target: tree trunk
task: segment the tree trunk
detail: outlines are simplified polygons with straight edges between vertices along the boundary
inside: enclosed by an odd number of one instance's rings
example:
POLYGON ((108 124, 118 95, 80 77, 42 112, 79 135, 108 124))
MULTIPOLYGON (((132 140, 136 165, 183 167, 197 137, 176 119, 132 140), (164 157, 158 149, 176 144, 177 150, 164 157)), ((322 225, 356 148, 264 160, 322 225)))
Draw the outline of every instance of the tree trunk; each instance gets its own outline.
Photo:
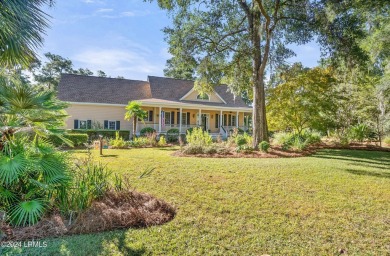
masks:
POLYGON ((262 141, 268 141, 268 130, 266 117, 265 96, 264 73, 264 67, 266 62, 268 58, 269 49, 265 49, 264 56, 262 60, 260 37, 259 33, 261 25, 260 22, 260 18, 254 15, 250 28, 252 41, 253 53, 252 67, 253 87, 253 112, 252 116, 253 136, 253 146, 256 150, 258 148, 258 144, 262 141))
POLYGON ((132 138, 134 141, 136 134, 136 126, 137 118, 135 115, 133 118, 133 134, 132 138))
POLYGON ((268 141, 268 132, 266 116, 265 97, 265 93, 264 82, 262 78, 261 78, 254 82, 253 91, 253 118, 252 116, 253 122, 253 148, 257 148, 259 143, 262 141, 268 141))

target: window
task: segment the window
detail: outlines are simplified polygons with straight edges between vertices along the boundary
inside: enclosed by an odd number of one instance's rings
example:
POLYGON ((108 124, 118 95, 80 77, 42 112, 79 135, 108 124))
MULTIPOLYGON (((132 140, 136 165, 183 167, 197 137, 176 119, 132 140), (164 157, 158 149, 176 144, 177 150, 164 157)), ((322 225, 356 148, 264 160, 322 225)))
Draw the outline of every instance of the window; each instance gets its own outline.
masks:
POLYGON ((112 130, 116 130, 116 121, 109 121, 108 124, 108 129, 112 130))
POLYGON ((92 127, 92 121, 90 120, 76 120, 78 119, 74 120, 74 129, 91 129, 92 127))
POLYGON ((182 113, 182 125, 186 125, 187 123, 187 113, 182 113))
POLYGON ((165 112, 165 124, 171 124, 171 113, 169 112, 165 112))
POLYGON ((153 111, 147 111, 147 114, 145 118, 144 117, 144 121, 148 121, 152 122, 153 120, 153 111))
POLYGON ((85 120, 79 120, 79 129, 87 129, 87 121, 85 120))
POLYGON ((198 100, 209 100, 209 95, 205 93, 201 94, 198 94, 197 97, 198 100))
POLYGON ((232 126, 235 126, 236 124, 236 116, 232 115, 232 126))
POLYGON ((104 129, 116 130, 120 130, 120 121, 112 120, 104 120, 104 129))

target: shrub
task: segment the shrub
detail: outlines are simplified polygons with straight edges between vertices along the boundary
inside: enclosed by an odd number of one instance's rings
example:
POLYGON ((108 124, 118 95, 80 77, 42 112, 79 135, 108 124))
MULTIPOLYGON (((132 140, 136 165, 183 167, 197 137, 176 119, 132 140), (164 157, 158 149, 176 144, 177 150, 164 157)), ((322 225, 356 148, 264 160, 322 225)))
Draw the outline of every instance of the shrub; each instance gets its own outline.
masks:
POLYGON ((186 140, 188 144, 203 147, 210 145, 212 142, 212 138, 207 131, 204 131, 200 128, 194 128, 192 132, 187 132, 186 140))
POLYGON ((187 145, 182 148, 182 152, 185 154, 190 154, 188 155, 195 154, 202 154, 205 148, 205 147, 198 145, 189 144, 187 145))
POLYGON ((302 137, 306 140, 308 145, 319 143, 321 142, 321 137, 322 137, 320 133, 318 132, 311 132, 307 130, 305 130, 302 135, 302 137))
POLYGON ((388 145, 390 145, 390 136, 388 136, 384 138, 384 143, 388 145))
POLYGON ((157 144, 157 139, 156 141, 157 134, 155 133, 150 133, 146 135, 148 136, 137 137, 133 139, 134 140, 128 142, 128 145, 132 147, 139 147, 152 146, 156 146, 157 144))
MULTIPOLYGON (((82 134, 70 133, 72 134, 67 134, 63 135, 64 138, 71 141, 75 147, 84 145, 84 144, 88 142, 88 135, 86 134, 82 134)), ((62 139, 57 136, 53 135, 51 135, 49 136, 49 140, 54 146, 58 147, 59 146, 66 145, 66 144, 62 139)))
POLYGON ((71 177, 69 173, 69 157, 67 153, 57 151, 48 140, 35 136, 33 142, 26 134, 20 135, 11 137, 10 143, 5 143, 0 158, 0 208, 6 212, 7 221, 17 226, 22 226, 35 224, 43 215, 47 209, 52 208, 54 202, 58 199, 59 191, 69 189, 71 177))
POLYGON ((158 146, 166 146, 167 143, 164 136, 160 136, 158 143, 158 146))
POLYGON ((308 145, 308 141, 303 138, 304 137, 299 136, 295 136, 294 135, 293 140, 291 144, 292 149, 299 151, 305 150, 308 145))
POLYGON ((295 150, 299 150, 300 151, 305 149, 309 145, 321 142, 321 136, 320 134, 316 132, 312 132, 308 130, 306 130, 301 134, 294 133, 290 133, 282 132, 276 133, 275 132, 273 141, 275 145, 280 145, 283 150, 287 150, 291 148, 295 150))
POLYGON ((268 152, 269 148, 270 148, 270 144, 266 141, 261 141, 263 142, 260 142, 258 146, 260 151, 263 152, 268 152))
POLYGON ((145 127, 140 130, 140 135, 143 136, 147 135, 148 134, 156 133, 156 130, 150 127, 145 127))
POLYGON ((100 199, 113 185, 116 189, 122 182, 120 176, 115 176, 114 185, 110 183, 112 171, 108 170, 106 165, 94 162, 90 151, 88 151, 88 156, 86 159, 80 160, 76 163, 72 171, 72 175, 73 179, 71 184, 71 188, 60 192, 61 196, 58 201, 58 207, 62 214, 70 217, 70 222, 75 219, 76 215, 91 206, 93 200, 100 199))
POLYGON ((363 141, 369 137, 369 135, 371 132, 368 126, 364 124, 357 124, 357 125, 350 127, 350 129, 348 131, 348 136, 351 141, 363 142, 363 141))
MULTIPOLYGON (((99 139, 99 135, 101 135, 105 138, 115 138, 117 130, 109 130, 105 129, 97 130, 88 129, 90 130, 80 129, 75 129, 67 131, 70 133, 87 134, 89 138, 89 140, 94 141, 92 140, 97 140, 99 139)), ((119 133, 120 137, 127 139, 130 135, 130 131, 120 130, 119 133)))
POLYGON ((274 138, 273 141, 275 145, 278 145, 282 147, 282 148, 290 145, 293 137, 293 133, 279 132, 274 134, 274 138))
POLYGON ((235 139, 235 144, 238 146, 242 146, 248 143, 247 142, 247 141, 245 137, 243 136, 245 135, 240 135, 240 134, 236 136, 235 139))
POLYGON ((126 142, 123 138, 119 136, 119 132, 116 132, 116 136, 115 139, 110 140, 109 144, 113 147, 112 148, 116 149, 120 149, 127 148, 128 147, 126 142))
POLYGON ((254 151, 254 149, 251 145, 245 144, 244 145, 238 146, 236 148, 236 152, 246 153, 250 153, 254 151))
POLYGON ((170 142, 177 142, 179 138, 179 133, 180 135, 179 129, 173 128, 167 131, 167 141, 170 142))

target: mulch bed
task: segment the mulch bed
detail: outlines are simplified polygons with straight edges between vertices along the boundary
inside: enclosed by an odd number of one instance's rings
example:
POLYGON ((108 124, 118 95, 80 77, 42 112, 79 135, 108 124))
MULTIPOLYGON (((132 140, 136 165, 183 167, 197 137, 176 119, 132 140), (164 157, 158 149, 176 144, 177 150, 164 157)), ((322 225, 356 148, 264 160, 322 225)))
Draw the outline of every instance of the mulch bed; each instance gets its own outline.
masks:
POLYGON ((315 154, 319 149, 339 149, 358 150, 375 151, 390 152, 390 147, 381 147, 376 145, 370 144, 352 144, 345 146, 334 144, 321 143, 316 145, 311 146, 306 149, 302 151, 284 150, 280 147, 275 147, 270 148, 268 153, 265 153, 257 151, 245 153, 234 152, 233 149, 230 153, 224 154, 185 154, 180 151, 177 151, 172 154, 173 156, 184 157, 214 158, 286 158, 303 157, 315 154))
POLYGON ((125 191, 119 192, 109 191, 101 200, 95 201, 89 209, 79 215, 73 223, 69 224, 69 220, 65 220, 59 213, 54 213, 44 218, 35 225, 26 227, 19 227, 10 229, 8 225, 1 228, 5 234, 8 234, 5 240, 18 241, 47 238, 45 237, 58 237, 67 235, 92 233, 127 228, 140 228, 163 224, 173 219, 176 213, 175 208, 167 203, 148 194, 134 191, 125 191))

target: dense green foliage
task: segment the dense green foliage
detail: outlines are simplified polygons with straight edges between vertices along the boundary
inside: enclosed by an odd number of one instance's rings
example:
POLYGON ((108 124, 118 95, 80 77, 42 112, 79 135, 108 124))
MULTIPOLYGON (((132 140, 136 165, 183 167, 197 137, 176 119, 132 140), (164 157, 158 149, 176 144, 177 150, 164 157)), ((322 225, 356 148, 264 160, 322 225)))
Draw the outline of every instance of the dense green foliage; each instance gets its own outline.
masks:
MULTIPOLYGON (((88 136, 87 134, 71 133, 69 134, 64 134, 63 137, 72 143, 72 145, 76 147, 78 146, 82 146, 86 143, 88 142, 88 136)), ((59 147, 57 146, 67 145, 64 141, 64 140, 55 135, 51 135, 50 137, 49 135, 49 140, 54 146, 59 147)))
POLYGON ((179 129, 175 128, 174 128, 167 130, 167 141, 170 142, 177 142, 179 140, 179 136, 180 132, 179 129))
POLYGON ((155 133, 156 131, 156 130, 150 127, 145 127, 140 130, 140 135, 142 136, 146 136, 148 134, 155 133))
POLYGON ((12 68, 20 65, 27 67, 31 61, 38 59, 35 50, 42 45, 44 32, 48 26, 48 15, 41 9, 45 6, 51 6, 53 0, 9 0, 9 1, 0 1, 0 15, 1 19, 0 36, 0 67, 12 68))
POLYGON ((119 149, 123 148, 127 148, 128 146, 126 141, 121 137, 120 138, 119 131, 117 131, 115 135, 115 139, 111 139, 109 142, 110 146, 113 148, 119 149))
POLYGON ((132 134, 133 139, 135 138, 137 122, 137 119, 140 119, 143 123, 144 121, 144 120, 147 116, 147 112, 141 108, 142 104, 138 102, 134 101, 129 101, 127 106, 125 107, 126 111, 124 119, 130 121, 132 120, 133 125, 133 129, 132 134))
POLYGON ((317 143, 321 142, 321 136, 320 134, 315 132, 311 132, 308 130, 304 130, 303 132, 299 133, 292 133, 282 132, 276 133, 273 135, 273 139, 272 141, 274 144, 282 147, 282 149, 287 150, 291 149, 301 151, 299 150, 303 150, 308 146, 317 143))
POLYGON ((270 147, 270 144, 266 141, 263 141, 259 143, 259 150, 266 153, 266 151, 267 153, 270 147))
POLYGON ((105 138, 110 138, 108 139, 114 138, 116 137, 116 133, 119 132, 119 136, 123 138, 128 139, 130 135, 130 131, 123 130, 117 131, 117 130, 97 129, 73 129, 69 131, 68 130, 69 134, 75 133, 78 134, 87 134, 90 140, 95 140, 99 139, 99 135, 101 135, 105 138))
POLYGON ((68 158, 66 154, 57 151, 48 141, 48 136, 57 136, 66 142, 71 143, 63 137, 58 128, 64 124, 63 120, 66 115, 64 111, 66 105, 55 98, 55 92, 48 90, 40 90, 38 86, 32 86, 18 76, 0 75, 0 184, 0 209, 6 212, 8 221, 15 225, 30 225, 36 223, 42 216, 55 202, 65 187, 69 186, 70 177, 68 170, 68 158))

